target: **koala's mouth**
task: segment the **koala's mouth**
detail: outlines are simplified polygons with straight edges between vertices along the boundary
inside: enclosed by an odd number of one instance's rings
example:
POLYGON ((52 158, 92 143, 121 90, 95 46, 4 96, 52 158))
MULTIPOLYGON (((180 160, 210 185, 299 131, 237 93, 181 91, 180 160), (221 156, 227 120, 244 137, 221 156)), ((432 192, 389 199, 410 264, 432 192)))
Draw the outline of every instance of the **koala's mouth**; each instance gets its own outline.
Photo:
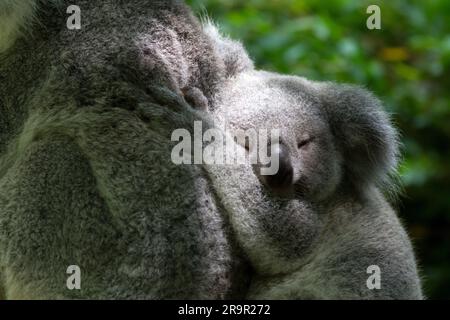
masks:
POLYGON ((259 178, 267 190, 274 196, 286 199, 305 199, 308 194, 308 190, 304 183, 300 182, 296 182, 291 184, 276 186, 271 185, 266 181, 265 176, 259 176, 259 178))
POLYGON ((267 191, 273 196, 285 199, 294 199, 296 196, 296 192, 295 187, 294 185, 290 183, 282 184, 274 184, 271 180, 271 176, 267 176, 257 175, 259 179, 264 186, 267 191))
POLYGON ((295 193, 292 188, 286 188, 282 189, 271 189, 271 192, 274 196, 285 199, 295 199, 295 193))
POLYGON ((287 199, 305 199, 307 196, 307 189, 303 184, 297 183, 288 186, 280 187, 271 187, 264 183, 266 187, 270 192, 272 194, 275 196, 287 199))

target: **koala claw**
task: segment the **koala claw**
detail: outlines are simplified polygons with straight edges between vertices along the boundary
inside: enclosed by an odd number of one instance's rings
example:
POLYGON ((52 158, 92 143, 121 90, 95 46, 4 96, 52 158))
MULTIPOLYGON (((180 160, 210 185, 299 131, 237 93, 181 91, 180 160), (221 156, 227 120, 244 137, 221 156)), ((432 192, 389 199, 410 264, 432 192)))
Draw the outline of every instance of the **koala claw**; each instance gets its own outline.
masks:
POLYGON ((183 99, 181 91, 179 94, 172 91, 163 87, 149 86, 147 89, 147 91, 155 101, 157 103, 168 107, 175 111, 184 111, 191 108, 187 102, 183 99))

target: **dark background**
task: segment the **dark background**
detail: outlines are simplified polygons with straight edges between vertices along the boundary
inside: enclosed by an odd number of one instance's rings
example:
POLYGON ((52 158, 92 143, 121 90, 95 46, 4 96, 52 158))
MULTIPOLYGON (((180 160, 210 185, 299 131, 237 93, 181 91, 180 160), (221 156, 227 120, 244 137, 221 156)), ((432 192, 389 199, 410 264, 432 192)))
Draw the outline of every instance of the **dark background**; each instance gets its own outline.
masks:
POLYGON ((399 169, 403 188, 398 201, 394 204, 412 239, 419 262, 426 296, 430 299, 450 299, 450 293, 450 72, 450 0, 408 1, 404 0, 370 1, 329 0, 325 1, 307 0, 191 0, 189 2, 200 17, 207 15, 220 26, 223 32, 243 42, 258 68, 302 76, 315 80, 330 80, 360 84, 375 92, 386 104, 402 134, 403 158, 399 169), (381 10, 381 30, 368 30, 366 26, 367 15, 366 10, 370 4, 377 4, 381 10))

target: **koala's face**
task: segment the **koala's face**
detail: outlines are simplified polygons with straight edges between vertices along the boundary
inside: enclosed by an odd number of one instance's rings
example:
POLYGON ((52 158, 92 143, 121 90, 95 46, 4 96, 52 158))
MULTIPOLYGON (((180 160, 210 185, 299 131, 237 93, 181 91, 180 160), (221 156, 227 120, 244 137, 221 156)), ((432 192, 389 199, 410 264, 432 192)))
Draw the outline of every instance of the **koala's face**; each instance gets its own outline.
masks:
MULTIPOLYGON (((261 163, 254 165, 254 172, 270 190, 282 196, 307 198, 313 200, 321 200, 333 193, 341 180, 342 170, 342 158, 335 145, 334 139, 319 100, 312 95, 308 89, 309 81, 296 77, 287 77, 264 72, 253 72, 248 74, 244 74, 230 84, 230 90, 226 90, 226 96, 222 97, 225 105, 221 110, 221 118, 228 130, 236 131, 254 129, 261 135, 261 132, 270 136, 271 130, 279 129, 279 141, 275 141, 272 149, 279 160, 278 171, 273 175, 261 175, 261 163)), ((243 145, 252 155, 259 151, 255 143, 247 143, 243 145)))

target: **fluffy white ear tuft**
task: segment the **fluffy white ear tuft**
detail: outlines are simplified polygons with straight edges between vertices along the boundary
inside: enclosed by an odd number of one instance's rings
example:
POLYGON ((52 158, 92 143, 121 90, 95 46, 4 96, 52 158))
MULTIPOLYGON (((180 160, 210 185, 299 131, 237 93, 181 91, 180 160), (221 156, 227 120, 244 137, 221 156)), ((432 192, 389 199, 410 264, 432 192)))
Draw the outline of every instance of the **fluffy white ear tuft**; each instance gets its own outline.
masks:
POLYGON ((227 77, 232 77, 244 71, 251 70, 254 68, 253 63, 242 44, 239 42, 222 35, 214 24, 210 19, 206 18, 203 22, 203 29, 205 33, 211 40, 215 50, 218 55, 223 61, 226 67, 227 77))
POLYGON ((0 0, 0 53, 4 52, 12 46, 17 38, 21 36, 31 24, 33 20, 37 5, 38 0, 0 0))

